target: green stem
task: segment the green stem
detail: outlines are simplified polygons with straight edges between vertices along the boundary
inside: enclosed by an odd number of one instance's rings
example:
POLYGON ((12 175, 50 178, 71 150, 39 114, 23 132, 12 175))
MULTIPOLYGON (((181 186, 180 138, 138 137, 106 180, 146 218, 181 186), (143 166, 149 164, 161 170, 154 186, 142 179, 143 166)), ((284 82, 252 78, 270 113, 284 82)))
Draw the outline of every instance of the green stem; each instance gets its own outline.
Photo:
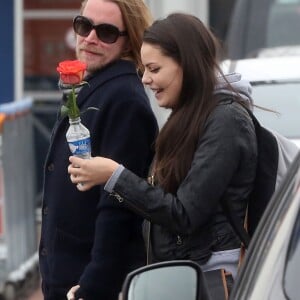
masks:
POLYGON ((72 92, 69 94, 68 99, 68 115, 70 119, 76 118, 80 116, 80 112, 77 104, 75 90, 74 86, 72 86, 72 92))

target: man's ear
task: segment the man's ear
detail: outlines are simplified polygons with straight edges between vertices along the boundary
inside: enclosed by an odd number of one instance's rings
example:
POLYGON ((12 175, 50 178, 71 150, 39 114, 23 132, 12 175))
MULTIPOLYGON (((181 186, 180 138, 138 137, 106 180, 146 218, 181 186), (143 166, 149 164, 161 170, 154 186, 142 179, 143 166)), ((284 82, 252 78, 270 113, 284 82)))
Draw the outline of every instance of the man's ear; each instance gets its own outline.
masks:
POLYGON ((125 55, 127 55, 131 50, 131 46, 128 40, 127 40, 124 46, 123 53, 125 55))

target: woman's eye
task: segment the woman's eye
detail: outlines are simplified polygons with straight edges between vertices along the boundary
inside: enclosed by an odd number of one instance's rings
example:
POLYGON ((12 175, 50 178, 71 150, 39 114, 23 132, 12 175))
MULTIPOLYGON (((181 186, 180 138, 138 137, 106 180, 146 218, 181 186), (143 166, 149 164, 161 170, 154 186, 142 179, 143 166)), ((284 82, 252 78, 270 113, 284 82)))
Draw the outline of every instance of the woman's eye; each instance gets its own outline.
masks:
POLYGON ((155 69, 151 69, 150 72, 152 73, 156 73, 161 69, 159 68, 153 68, 155 69))

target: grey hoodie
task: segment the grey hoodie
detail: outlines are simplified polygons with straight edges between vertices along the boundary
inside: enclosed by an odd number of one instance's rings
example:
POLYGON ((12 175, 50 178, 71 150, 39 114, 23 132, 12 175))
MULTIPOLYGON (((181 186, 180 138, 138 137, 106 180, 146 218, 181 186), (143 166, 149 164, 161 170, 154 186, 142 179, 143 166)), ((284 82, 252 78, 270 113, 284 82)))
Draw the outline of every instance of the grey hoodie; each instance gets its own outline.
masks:
POLYGON ((249 81, 240 79, 242 78, 241 74, 237 73, 232 73, 225 75, 226 79, 226 80, 221 76, 217 78, 219 83, 216 85, 214 94, 221 94, 233 96, 236 94, 232 90, 228 88, 228 83, 225 81, 227 80, 240 97, 246 101, 250 102, 251 109, 253 105, 253 100, 251 96, 252 92, 252 87, 249 81))

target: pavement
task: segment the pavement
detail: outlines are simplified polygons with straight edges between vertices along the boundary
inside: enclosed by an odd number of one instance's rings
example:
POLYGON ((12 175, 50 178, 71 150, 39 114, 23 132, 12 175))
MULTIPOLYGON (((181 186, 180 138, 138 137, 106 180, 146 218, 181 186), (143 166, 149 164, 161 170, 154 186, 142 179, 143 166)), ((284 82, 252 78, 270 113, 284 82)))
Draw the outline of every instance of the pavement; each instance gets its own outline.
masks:
POLYGON ((43 300, 43 296, 40 288, 37 289, 33 291, 33 292, 29 294, 27 299, 25 300, 43 300))
MULTIPOLYGON (((41 289, 41 284, 39 279, 36 279, 34 283, 30 284, 29 284, 21 290, 19 290, 19 292, 16 296, 14 300, 44 300, 44 298, 41 289)), ((10 297, 9 299, 11 299, 10 297)))

